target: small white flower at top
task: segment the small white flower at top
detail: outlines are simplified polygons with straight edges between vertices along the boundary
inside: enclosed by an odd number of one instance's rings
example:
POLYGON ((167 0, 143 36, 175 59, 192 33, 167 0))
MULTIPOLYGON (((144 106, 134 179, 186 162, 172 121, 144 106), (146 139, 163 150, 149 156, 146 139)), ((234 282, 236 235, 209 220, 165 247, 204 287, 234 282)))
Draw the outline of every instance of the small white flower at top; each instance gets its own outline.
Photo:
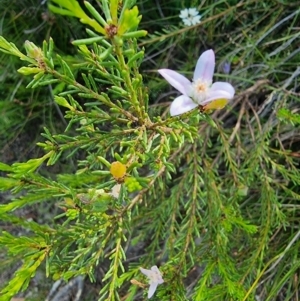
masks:
POLYGON ((150 288, 149 286, 148 294, 148 298, 150 299, 152 297, 156 290, 158 285, 164 283, 164 281, 160 272, 157 266, 152 266, 150 270, 142 268, 140 268, 140 270, 149 280, 150 288))
POLYGON ((179 17, 181 18, 184 24, 184 25, 189 26, 195 25, 200 23, 201 15, 199 15, 199 13, 196 8, 188 8, 181 10, 180 13, 179 17))
POLYGON ((229 100, 233 98, 235 91, 231 84, 226 82, 218 82, 212 83, 215 65, 215 55, 213 50, 206 50, 199 58, 197 62, 193 77, 193 82, 191 82, 184 76, 170 69, 159 69, 158 72, 175 88, 183 94, 173 100, 170 109, 171 116, 181 115, 199 106, 199 105, 206 109, 220 109, 224 107, 229 100))

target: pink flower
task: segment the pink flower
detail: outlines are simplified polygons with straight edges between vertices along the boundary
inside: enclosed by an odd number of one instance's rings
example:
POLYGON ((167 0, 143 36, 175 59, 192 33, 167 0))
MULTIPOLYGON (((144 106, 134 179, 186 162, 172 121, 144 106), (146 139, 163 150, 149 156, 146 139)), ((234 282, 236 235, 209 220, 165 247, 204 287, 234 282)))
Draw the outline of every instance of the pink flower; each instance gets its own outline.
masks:
POLYGON ((140 268, 140 271, 145 275, 146 275, 149 280, 150 287, 149 288, 148 294, 148 298, 151 298, 155 292, 158 285, 164 283, 164 281, 160 272, 157 266, 152 266, 150 271, 149 269, 140 268))
POLYGON ((235 91, 231 84, 224 82, 218 82, 212 83, 215 65, 215 56, 213 50, 206 50, 199 58, 197 62, 193 77, 193 82, 190 82, 187 78, 173 70, 167 69, 159 69, 158 72, 175 88, 183 94, 173 100, 170 109, 171 116, 179 115, 187 112, 195 108, 200 105, 203 106, 216 100, 221 99, 229 100, 233 98, 235 91))

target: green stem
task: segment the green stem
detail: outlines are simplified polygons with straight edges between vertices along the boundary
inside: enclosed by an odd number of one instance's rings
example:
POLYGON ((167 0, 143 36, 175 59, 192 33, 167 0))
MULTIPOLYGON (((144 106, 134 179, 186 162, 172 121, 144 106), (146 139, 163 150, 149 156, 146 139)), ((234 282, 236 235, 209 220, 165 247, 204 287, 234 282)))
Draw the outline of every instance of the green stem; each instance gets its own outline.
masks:
POLYGON ((89 94, 94 98, 98 100, 109 107, 112 108, 116 109, 130 120, 134 122, 138 121, 138 119, 129 112, 121 108, 112 102, 107 100, 103 95, 99 94, 75 81, 68 77, 56 71, 49 68, 47 68, 47 72, 53 75, 53 77, 57 78, 62 81, 68 84, 75 86, 79 90, 84 93, 89 94))
POLYGON ((137 92, 134 88, 132 84, 130 73, 130 69, 125 62, 124 57, 122 53, 122 48, 116 42, 115 45, 115 50, 122 72, 126 87, 130 95, 130 99, 132 103, 132 104, 136 111, 138 116, 138 118, 140 121, 140 123, 144 123, 143 118, 146 115, 142 111, 141 109, 142 107, 138 100, 137 96, 137 92))

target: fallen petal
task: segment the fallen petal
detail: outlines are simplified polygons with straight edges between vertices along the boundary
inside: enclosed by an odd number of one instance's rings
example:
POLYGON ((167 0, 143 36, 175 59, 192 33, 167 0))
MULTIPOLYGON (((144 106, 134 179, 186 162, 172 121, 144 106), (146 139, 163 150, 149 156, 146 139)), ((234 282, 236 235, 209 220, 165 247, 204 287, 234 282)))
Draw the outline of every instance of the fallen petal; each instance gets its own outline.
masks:
POLYGON ((192 99, 189 97, 185 95, 182 95, 176 98, 175 98, 170 107, 170 115, 173 116, 180 115, 189 111, 197 107, 199 105, 195 103, 194 103, 192 99))
POLYGON ((187 78, 180 74, 172 70, 168 69, 159 69, 158 72, 175 88, 182 93, 182 94, 187 95, 189 91, 189 87, 191 86, 191 83, 187 78))
POLYGON ((199 58, 197 62, 196 67, 194 72, 193 81, 195 81, 200 78, 204 81, 211 83, 213 77, 215 65, 215 58, 214 51, 212 50, 208 50, 204 52, 203 52, 199 58))

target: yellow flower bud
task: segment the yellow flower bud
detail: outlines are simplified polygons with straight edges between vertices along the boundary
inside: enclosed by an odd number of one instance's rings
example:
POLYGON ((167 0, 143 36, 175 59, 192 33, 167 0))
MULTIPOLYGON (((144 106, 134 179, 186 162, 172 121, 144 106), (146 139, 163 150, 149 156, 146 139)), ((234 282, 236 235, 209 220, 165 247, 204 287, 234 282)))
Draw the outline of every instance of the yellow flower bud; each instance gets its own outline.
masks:
POLYGON ((126 174, 126 165, 118 161, 116 161, 112 163, 110 168, 110 172, 117 182, 118 181, 123 180, 126 174))

